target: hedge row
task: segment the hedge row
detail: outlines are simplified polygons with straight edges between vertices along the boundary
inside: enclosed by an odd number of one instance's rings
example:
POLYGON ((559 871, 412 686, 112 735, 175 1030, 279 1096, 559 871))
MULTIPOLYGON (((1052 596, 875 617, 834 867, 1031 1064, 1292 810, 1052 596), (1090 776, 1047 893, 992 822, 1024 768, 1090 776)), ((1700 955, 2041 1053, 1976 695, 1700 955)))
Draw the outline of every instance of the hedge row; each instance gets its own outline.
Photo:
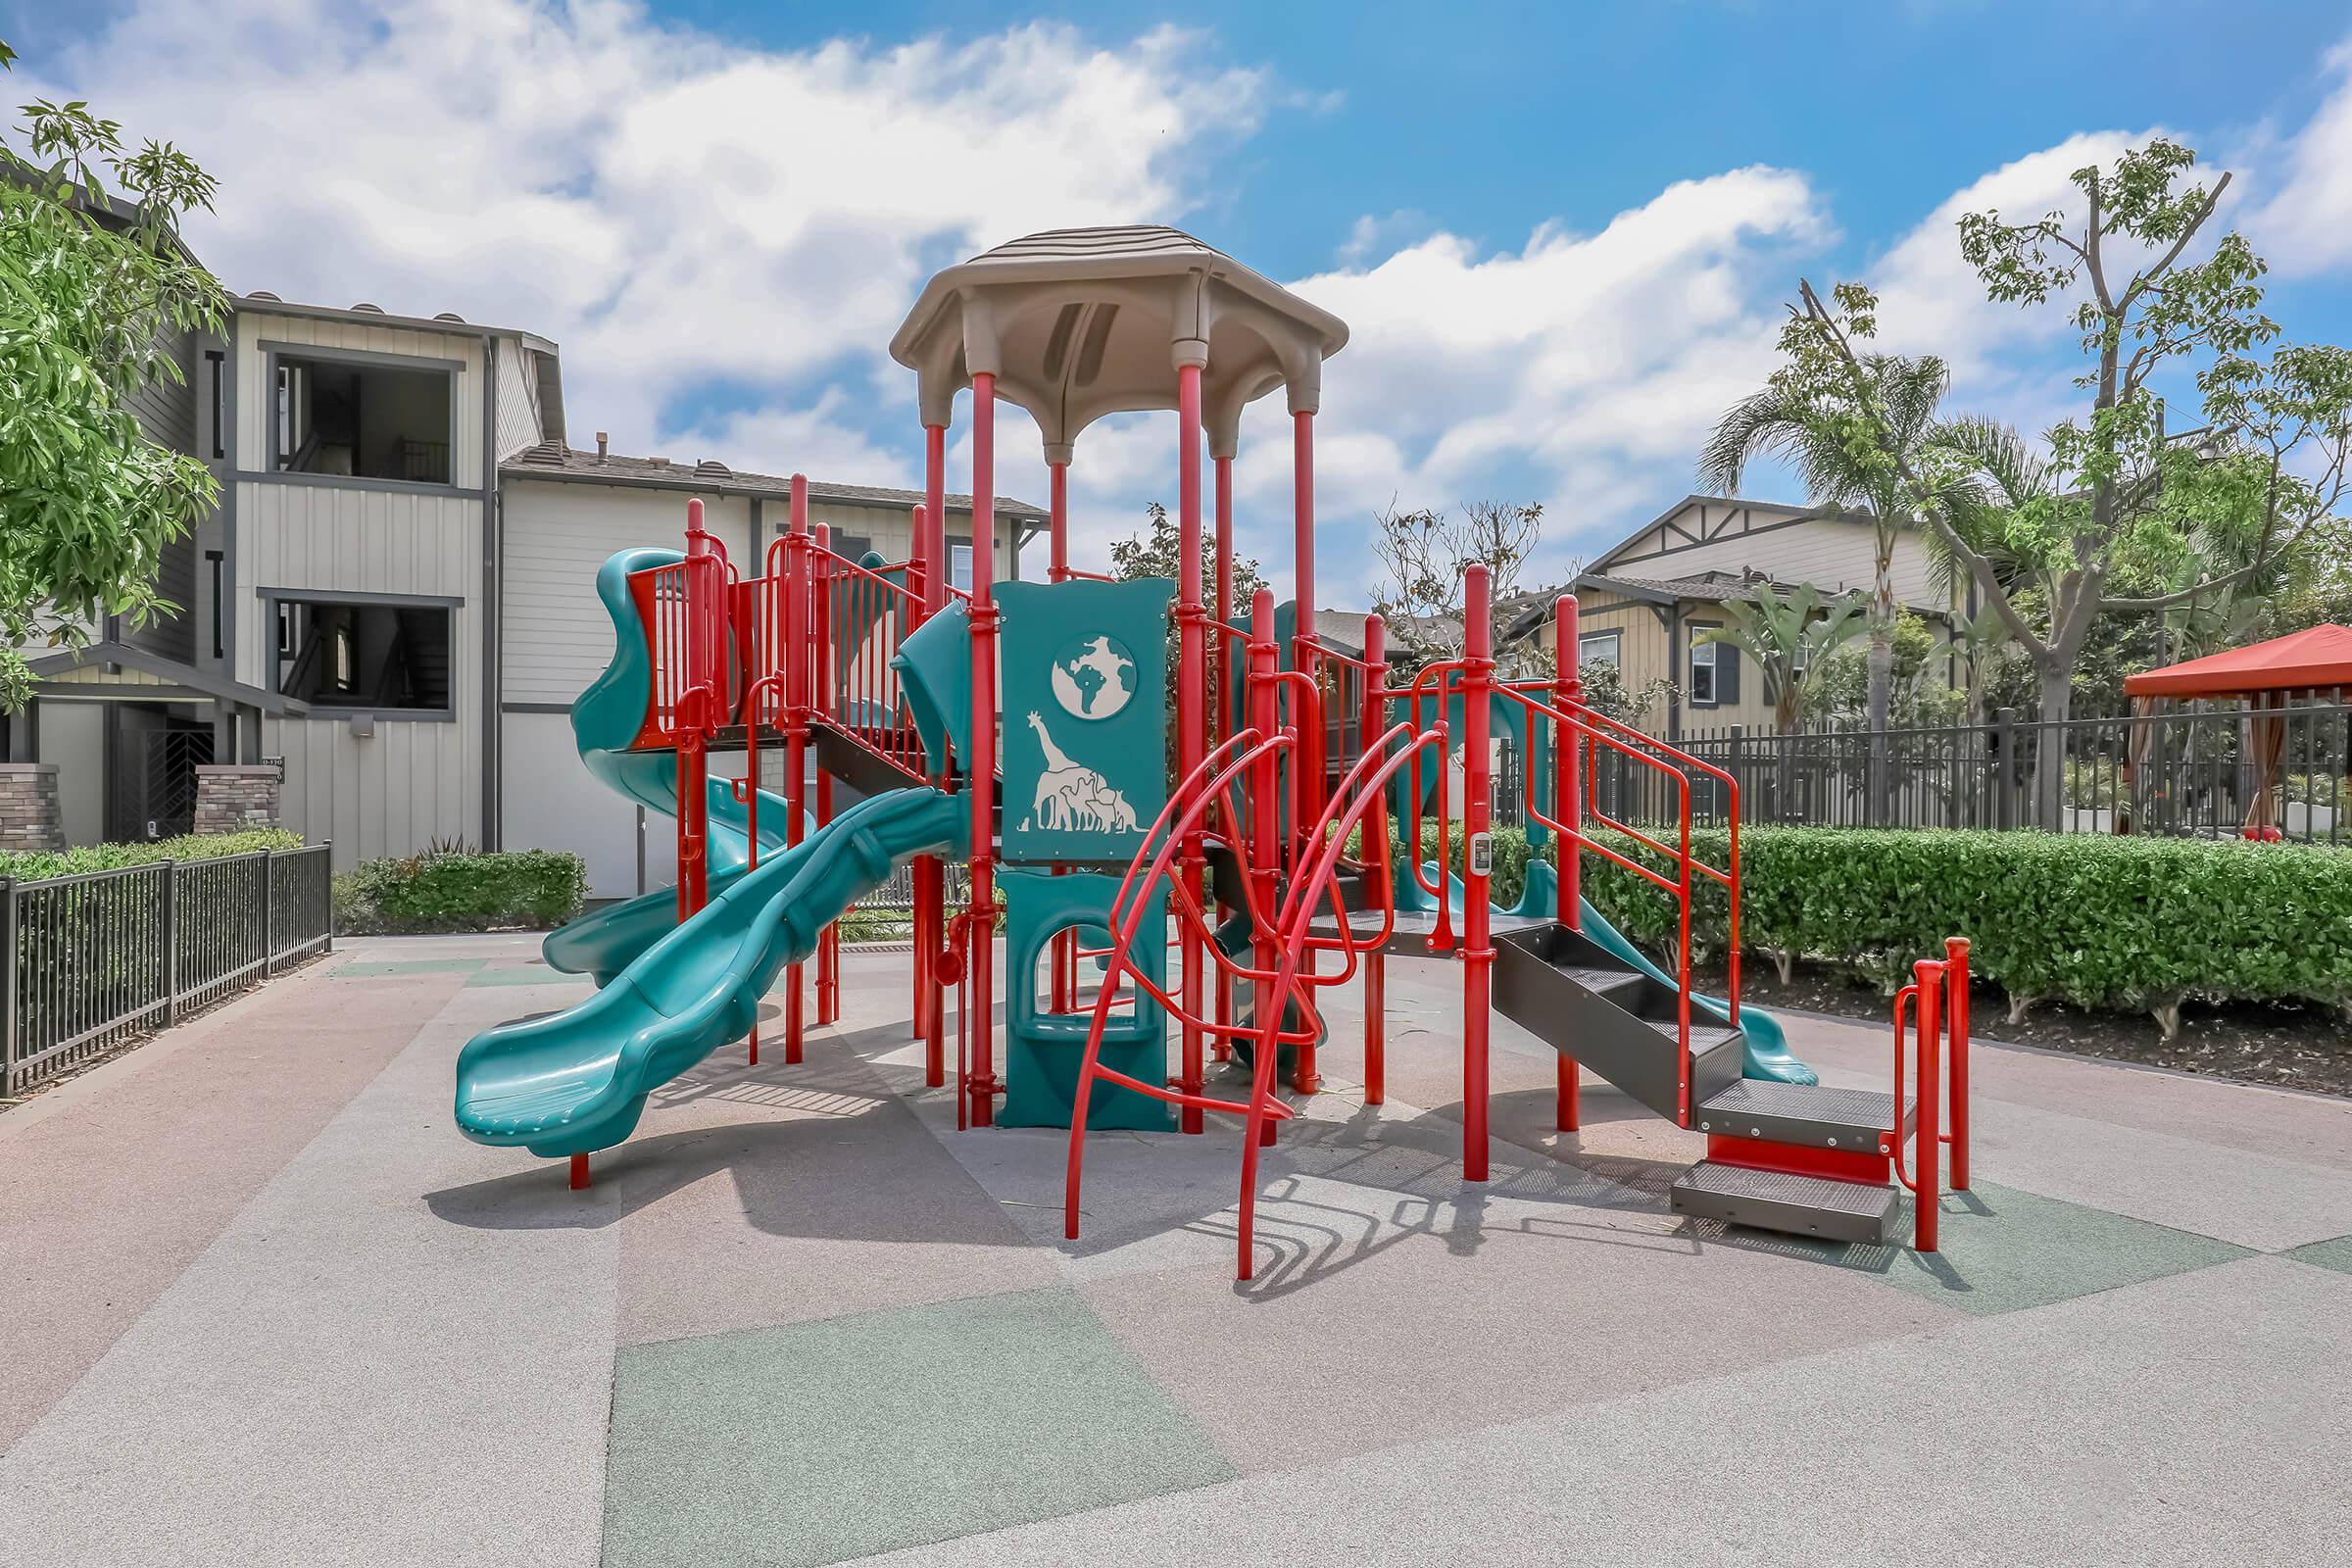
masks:
POLYGON ((255 853, 264 850, 280 851, 304 848, 305 841, 299 833, 274 828, 210 835, 189 834, 166 839, 86 846, 56 852, 0 853, 0 877, 30 881, 156 862, 163 860, 192 860, 255 853))
MULTIPOLYGON (((1755 826, 1741 832, 1741 947, 1785 962, 1799 957, 1845 963, 1890 986, 1919 958, 1940 956, 1945 936, 1969 937, 1973 974, 2009 992, 2013 1014, 2037 1000, 2062 1000, 2084 1007, 2149 1009, 2172 1029, 2181 1000, 2304 1001, 2352 1009, 2352 851, 2301 845, 2041 833, 1755 826)), ((1582 871, 1585 896, 1603 916, 1652 952, 1669 952, 1677 935, 1675 902, 1645 880, 1589 852, 1582 871)), ((1721 958, 1728 945, 1728 904, 1720 885, 1703 879, 1693 903, 1693 958, 1721 958)), ((1522 888, 1529 849, 1515 829, 1494 833, 1494 900, 1513 903, 1522 888)), ((1692 851, 1709 864, 1725 864, 1726 831, 1693 831, 1692 851)), ((1654 864, 1657 858, 1620 839, 1624 852, 1654 864)))
POLYGON ((585 864, 579 856, 546 851, 499 853, 437 853, 369 861, 334 879, 336 930, 357 934, 397 934, 522 928, 546 929, 562 924, 579 914, 585 896, 585 864))

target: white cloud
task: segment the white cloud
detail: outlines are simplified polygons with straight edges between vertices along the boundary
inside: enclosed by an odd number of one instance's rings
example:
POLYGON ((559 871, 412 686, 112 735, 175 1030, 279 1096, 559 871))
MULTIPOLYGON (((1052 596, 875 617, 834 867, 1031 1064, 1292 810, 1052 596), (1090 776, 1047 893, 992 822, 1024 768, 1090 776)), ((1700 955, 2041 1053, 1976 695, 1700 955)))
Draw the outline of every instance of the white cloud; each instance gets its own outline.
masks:
MULTIPOLYGON (((1250 133, 1269 94, 1264 77, 1221 65, 1200 38, 1165 27, 1120 47, 1093 47, 1068 27, 1031 24, 966 43, 836 41, 795 53, 741 47, 652 22, 637 5, 594 0, 558 8, 519 0, 150 0, 42 72, 124 119, 133 134, 173 135, 223 181, 220 216, 191 225, 198 251, 233 287, 338 305, 365 298, 401 313, 445 311, 540 331, 564 342, 574 421, 641 450, 677 434, 658 427, 664 403, 712 380, 757 394, 829 378, 864 389, 883 345, 927 271, 942 261, 1039 227, 1181 217, 1203 145, 1250 133)), ((767 425, 773 439, 796 433, 788 416, 767 425)))
POLYGON ((2248 220, 2250 234, 2273 268, 2287 275, 2308 275, 2352 264, 2352 40, 2328 52, 2323 69, 2333 80, 2331 90, 2308 122, 2280 148, 2283 167, 2273 178, 2274 191, 2248 220))

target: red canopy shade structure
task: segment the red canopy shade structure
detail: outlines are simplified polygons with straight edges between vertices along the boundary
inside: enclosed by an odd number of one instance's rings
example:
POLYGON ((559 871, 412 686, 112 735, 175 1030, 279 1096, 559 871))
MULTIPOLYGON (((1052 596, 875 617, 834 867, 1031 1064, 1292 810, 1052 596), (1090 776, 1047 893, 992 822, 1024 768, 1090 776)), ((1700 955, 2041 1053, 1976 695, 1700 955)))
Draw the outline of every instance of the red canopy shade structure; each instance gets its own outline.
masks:
POLYGON ((2189 698, 2272 692, 2352 687, 2352 627, 2329 624, 2129 676, 2123 690, 2132 698, 2189 698))
MULTIPOLYGON (((2279 783, 2285 737, 2284 710, 2288 693, 2352 686, 2352 628, 2328 624, 2126 677, 2125 688, 2138 717, 2146 718, 2159 700, 2239 695, 2252 697, 2259 711, 2247 717, 2247 759, 2254 770, 2252 799, 2241 831, 2247 839, 2278 839, 2277 794, 2279 783)), ((2130 763, 2144 762, 2153 727, 2135 723, 2130 763)), ((2117 812, 2116 831, 2131 832, 2129 810, 2117 812)))

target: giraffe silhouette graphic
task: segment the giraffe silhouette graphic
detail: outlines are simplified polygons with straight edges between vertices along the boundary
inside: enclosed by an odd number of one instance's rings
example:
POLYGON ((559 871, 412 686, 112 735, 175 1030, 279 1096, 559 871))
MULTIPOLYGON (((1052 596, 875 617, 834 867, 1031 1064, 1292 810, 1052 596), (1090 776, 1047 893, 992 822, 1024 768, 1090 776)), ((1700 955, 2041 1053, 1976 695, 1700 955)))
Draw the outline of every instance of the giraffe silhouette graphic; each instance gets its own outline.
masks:
POLYGON ((1025 829, 1056 831, 1134 832, 1140 826, 1135 812, 1121 792, 1111 787, 1102 773, 1070 759, 1054 740, 1040 712, 1031 710, 1025 719, 1038 738, 1047 764, 1038 779, 1031 812, 1021 825, 1025 829))

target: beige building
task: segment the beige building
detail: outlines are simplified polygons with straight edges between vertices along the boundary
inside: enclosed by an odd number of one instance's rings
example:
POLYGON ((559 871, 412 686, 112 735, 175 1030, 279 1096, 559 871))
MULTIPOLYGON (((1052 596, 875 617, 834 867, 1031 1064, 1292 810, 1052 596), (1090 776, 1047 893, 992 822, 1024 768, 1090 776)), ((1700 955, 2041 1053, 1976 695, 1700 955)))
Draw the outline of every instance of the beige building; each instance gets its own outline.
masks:
MULTIPOLYGON (((594 897, 638 891, 636 813, 593 786, 572 749, 566 710, 612 655, 612 630, 592 588, 597 567, 617 548, 678 543, 692 496, 746 572, 787 524, 787 478, 568 446, 558 346, 528 331, 353 308, 305 307, 258 292, 237 297, 221 335, 191 334, 178 346, 187 385, 154 392, 139 409, 149 435, 208 461, 222 486, 218 511, 168 554, 161 580, 180 613, 144 628, 108 622, 88 647, 35 658, 36 701, 6 726, 9 760, 55 766, 66 841, 87 843, 186 831, 193 814, 198 766, 236 762, 282 771, 281 820, 314 840, 333 839, 337 868, 444 842, 571 849, 589 857, 594 897)), ((905 557, 914 493, 811 479, 811 515, 844 550, 905 557)), ((997 574, 1017 576, 1020 545, 1046 522, 1039 508, 999 500, 997 574)), ((968 577, 971 523, 967 497, 950 504, 951 565, 968 577)))
MULTIPOLYGON (((1643 729, 1669 740, 1743 726, 1752 732, 1771 732, 1776 724, 1764 683, 1740 650, 1704 634, 1727 623, 1725 601, 1808 582, 1825 595, 1870 591, 1875 576, 1876 529, 1869 515, 1729 498, 1689 496, 1592 561, 1576 580, 1582 663, 1614 662, 1629 692, 1667 679, 1675 692, 1642 719, 1643 729)), ((1897 531, 1891 575, 1895 597, 1947 638, 1953 612, 1971 608, 1965 596, 1948 602, 1936 591, 1928 548, 1915 528, 1897 531)), ((1550 651, 1556 635, 1546 605, 1531 631, 1550 651)))

